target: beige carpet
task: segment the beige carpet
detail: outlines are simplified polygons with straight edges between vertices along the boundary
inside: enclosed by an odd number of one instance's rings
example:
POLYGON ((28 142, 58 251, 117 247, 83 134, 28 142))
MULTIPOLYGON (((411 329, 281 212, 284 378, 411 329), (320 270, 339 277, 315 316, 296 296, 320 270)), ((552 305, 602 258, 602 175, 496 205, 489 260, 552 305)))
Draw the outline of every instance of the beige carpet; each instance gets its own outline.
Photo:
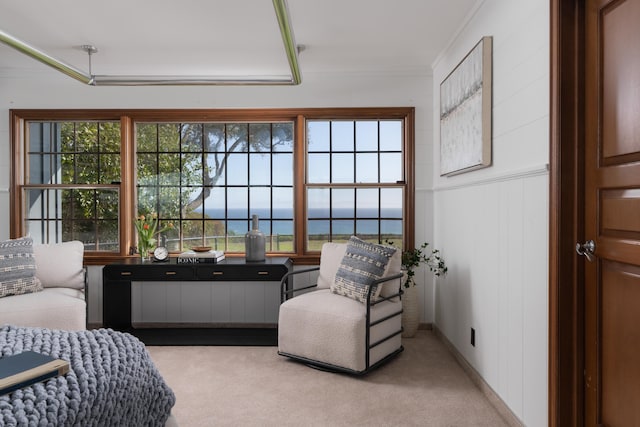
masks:
POLYGON ((177 400, 173 413, 180 427, 217 426, 500 426, 508 425, 464 372, 446 348, 431 331, 420 330, 415 338, 403 339, 405 351, 386 365, 364 377, 355 377, 316 370, 277 355, 277 347, 148 347, 150 354, 167 382, 176 394, 177 400))

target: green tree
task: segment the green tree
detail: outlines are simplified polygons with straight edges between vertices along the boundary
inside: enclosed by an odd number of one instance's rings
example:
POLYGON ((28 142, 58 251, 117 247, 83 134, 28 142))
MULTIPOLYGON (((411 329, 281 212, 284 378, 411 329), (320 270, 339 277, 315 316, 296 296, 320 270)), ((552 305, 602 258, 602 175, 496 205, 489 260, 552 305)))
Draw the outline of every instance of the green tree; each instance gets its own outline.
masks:
MULTIPOLYGON (((139 123, 136 127, 137 161, 136 168, 139 212, 157 212, 161 217, 179 221, 181 235, 222 235, 225 227, 217 221, 204 221, 204 226, 200 229, 193 220, 207 218, 198 212, 226 171, 229 153, 267 153, 284 149, 291 150, 293 143, 293 123, 139 123)), ((59 124, 59 143, 56 150, 61 153, 61 179, 63 184, 102 184, 120 181, 120 122, 64 122, 59 124)), ((65 190, 63 200, 63 220, 69 219, 65 228, 68 233, 87 235, 100 233, 117 240, 119 225, 117 221, 117 200, 114 200, 113 193, 96 190, 65 190)))
MULTIPOLYGON (((75 184, 102 184, 120 181, 120 122, 63 122, 52 124, 55 140, 50 148, 52 169, 50 183, 75 184)), ((66 189, 61 191, 62 201, 62 212, 63 240, 79 238, 86 243, 95 243, 97 249, 117 249, 112 246, 118 239, 118 224, 117 193, 112 190, 90 189, 66 189)))

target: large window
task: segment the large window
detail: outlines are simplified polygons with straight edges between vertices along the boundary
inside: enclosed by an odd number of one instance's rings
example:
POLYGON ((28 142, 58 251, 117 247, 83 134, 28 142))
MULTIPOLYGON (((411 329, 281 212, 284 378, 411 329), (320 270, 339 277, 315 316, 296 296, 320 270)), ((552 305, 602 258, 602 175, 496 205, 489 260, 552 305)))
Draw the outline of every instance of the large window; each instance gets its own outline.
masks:
POLYGON ((139 213, 156 213, 162 223, 171 222, 177 226, 162 236, 171 251, 176 252, 195 246, 212 246, 231 255, 244 253, 244 234, 249 230, 252 215, 259 215, 261 230, 268 236, 267 252, 301 259, 316 260, 324 241, 343 242, 354 234, 374 243, 390 240, 399 246, 413 245, 413 108, 356 108, 350 109, 240 110, 12 110, 12 151, 11 236, 29 235, 42 242, 84 241, 89 263, 131 255, 137 241, 133 220, 139 213))
POLYGON ((120 122, 47 122, 31 121, 27 128, 26 184, 23 189, 25 230, 37 241, 50 242, 82 240, 88 250, 103 251, 119 251, 118 224, 119 185, 112 183, 120 181, 120 122))
POLYGON ((404 192, 405 188, 403 146, 404 125, 402 120, 308 120, 307 125, 307 250, 319 250, 324 241, 345 242, 352 235, 357 235, 362 239, 374 242, 393 241, 402 243, 404 210, 404 192))
POLYGON ((136 126, 137 156, 137 202, 140 213, 157 212, 161 222, 172 222, 178 226, 167 237, 167 248, 174 250, 205 245, 231 253, 244 251, 244 236, 249 228, 249 217, 258 214, 261 229, 267 236, 267 251, 293 253, 293 245, 293 122, 279 123, 141 123, 136 126))

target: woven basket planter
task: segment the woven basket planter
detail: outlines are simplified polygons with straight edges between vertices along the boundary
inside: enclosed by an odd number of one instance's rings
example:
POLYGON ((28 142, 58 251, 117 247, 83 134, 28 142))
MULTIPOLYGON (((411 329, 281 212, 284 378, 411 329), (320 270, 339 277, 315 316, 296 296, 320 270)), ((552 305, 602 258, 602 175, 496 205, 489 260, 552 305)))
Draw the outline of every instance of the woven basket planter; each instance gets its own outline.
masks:
POLYGON ((403 288, 404 293, 402 297, 403 310, 402 317, 402 326, 403 328, 402 337, 407 338, 413 337, 416 333, 419 325, 419 304, 418 297, 419 295, 417 286, 412 286, 408 288, 403 288))

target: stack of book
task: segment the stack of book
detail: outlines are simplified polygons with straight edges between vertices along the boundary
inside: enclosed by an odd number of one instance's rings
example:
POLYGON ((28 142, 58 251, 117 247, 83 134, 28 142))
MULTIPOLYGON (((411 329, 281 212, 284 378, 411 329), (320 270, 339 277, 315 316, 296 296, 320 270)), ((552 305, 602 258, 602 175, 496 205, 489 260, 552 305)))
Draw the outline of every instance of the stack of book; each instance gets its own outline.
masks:
POLYGON ((223 251, 210 250, 206 252, 189 250, 182 253, 178 255, 177 259, 177 263, 217 263, 225 259, 225 255, 223 251))

